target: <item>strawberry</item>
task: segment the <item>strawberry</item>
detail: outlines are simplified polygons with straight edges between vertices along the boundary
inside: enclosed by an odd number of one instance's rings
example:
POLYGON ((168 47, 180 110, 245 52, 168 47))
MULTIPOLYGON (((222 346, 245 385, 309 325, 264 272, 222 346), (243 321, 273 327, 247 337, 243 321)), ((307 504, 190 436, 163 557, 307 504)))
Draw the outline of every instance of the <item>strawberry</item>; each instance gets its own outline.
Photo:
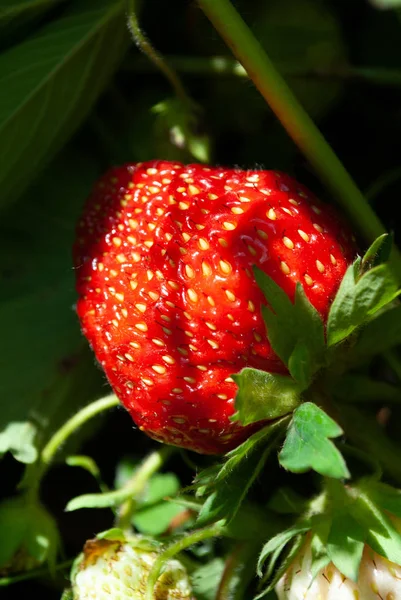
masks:
POLYGON ((231 421, 237 387, 230 375, 246 366, 284 374, 285 367, 270 346, 261 312, 264 299, 254 279, 252 266, 257 265, 278 283, 289 296, 293 297, 296 281, 302 282, 308 298, 324 318, 354 252, 352 240, 330 208, 320 203, 307 189, 285 174, 273 171, 242 170, 178 164, 160 160, 113 168, 96 184, 79 223, 75 251, 78 299, 77 310, 83 329, 115 392, 140 428, 156 440, 210 454, 222 453, 239 444, 251 431, 231 421))
MULTIPOLYGON (((111 598, 117 600, 139 600, 144 598, 148 575, 158 555, 157 548, 154 543, 138 538, 127 540, 101 539, 96 538, 86 542, 83 553, 78 558, 74 565, 72 572, 72 596, 74 600, 107 600, 111 598)), ((164 564, 159 578, 154 589, 154 598, 168 600, 193 600, 190 582, 184 566, 177 559, 170 559, 164 564)))
POLYGON ((357 582, 352 581, 346 577, 331 563, 318 573, 315 577, 311 569, 312 555, 310 544, 307 543, 284 575, 277 584, 275 589, 279 600, 393 600, 401 599, 401 567, 376 553, 366 545, 364 549, 357 582))

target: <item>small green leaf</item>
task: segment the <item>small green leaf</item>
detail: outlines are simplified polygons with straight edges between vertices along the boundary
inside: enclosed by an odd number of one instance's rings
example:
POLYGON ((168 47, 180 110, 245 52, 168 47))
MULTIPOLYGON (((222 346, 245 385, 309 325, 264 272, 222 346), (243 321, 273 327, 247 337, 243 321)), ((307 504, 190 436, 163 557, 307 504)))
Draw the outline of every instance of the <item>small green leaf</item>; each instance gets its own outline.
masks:
POLYGON ((391 252, 393 241, 392 236, 386 233, 378 237, 371 245, 365 253, 362 259, 361 268, 361 272, 363 272, 368 268, 376 266, 385 262, 389 259, 391 252))
POLYGON ((284 419, 272 424, 255 433, 237 448, 227 454, 227 460, 221 465, 213 466, 198 476, 197 481, 198 485, 202 486, 202 494, 209 494, 201 509, 198 519, 199 524, 204 524, 222 519, 228 522, 233 519, 246 496, 251 486, 261 471, 285 423, 284 419))
POLYGON ((374 502, 367 493, 361 492, 355 502, 350 505, 349 511, 352 516, 366 531, 366 542, 374 551, 391 561, 397 564, 401 564, 401 536, 389 518, 374 502))
POLYGON ((330 309, 327 326, 327 344, 331 346, 340 342, 351 334, 354 330, 362 325, 377 312, 396 298, 400 292, 396 278, 388 264, 381 264, 368 271, 359 277, 360 267, 360 258, 348 268, 335 298, 330 309))
POLYGON ((235 401, 235 407, 237 411, 233 417, 233 420, 238 420, 245 426, 263 420, 272 420, 285 415, 293 411, 300 404, 300 398, 301 388, 295 381, 288 377, 269 373, 265 371, 249 368, 244 368, 240 373, 231 375, 239 387, 235 401))
POLYGON ((99 539, 104 539, 114 541, 119 541, 124 542, 126 541, 126 537, 123 531, 119 528, 111 528, 109 529, 104 531, 97 534, 96 537, 99 539))
POLYGON ((217 592, 225 566, 225 561, 221 558, 215 558, 194 570, 191 576, 191 581, 194 593, 197 600, 215 600, 217 592))
POLYGON ((287 545, 287 548, 278 548, 272 557, 271 564, 263 577, 263 583, 269 582, 264 588, 253 600, 259 600, 266 597, 272 600, 276 600, 277 596, 271 597, 269 593, 273 591, 277 583, 295 560, 303 545, 305 540, 304 536, 304 532, 303 532, 293 536, 287 545), (280 559, 280 564, 277 569, 275 566, 279 557, 280 559))
POLYGON ((117 506, 124 501, 124 490, 117 490, 103 493, 87 494, 81 495, 70 500, 65 508, 66 512, 70 512, 84 508, 112 508, 117 506))
POLYGON ((342 455, 330 440, 343 434, 342 430, 328 415, 313 403, 307 402, 296 409, 288 429, 287 436, 279 456, 280 464, 286 469, 298 473, 313 469, 323 475, 336 478, 348 478, 350 475, 342 455))
POLYGON ((350 514, 342 513, 333 517, 330 531, 327 542, 327 552, 331 560, 343 575, 356 582, 358 578, 359 567, 362 557, 366 536, 366 531, 350 514))
POLYGON ((175 496, 181 486, 178 477, 172 473, 155 474, 149 482, 139 505, 133 516, 133 524, 141 533, 151 535, 159 535, 165 531, 173 518, 182 511, 181 505, 174 502, 163 500, 168 496, 175 496))
POLYGON ((289 368, 291 375, 305 387, 309 384, 315 372, 325 363, 325 351, 324 328, 320 315, 308 300, 301 284, 297 283, 293 305, 285 293, 274 281, 258 268, 254 267, 255 278, 267 301, 268 306, 263 306, 262 310, 267 329, 267 334, 272 347, 278 355, 289 368))
POLYGON ((75 455, 73 456, 67 456, 66 461, 67 465, 75 467, 79 467, 85 470, 91 474, 96 480, 100 480, 100 472, 99 468, 96 463, 91 457, 82 455, 75 455))
POLYGON ((0 456, 3 456, 7 451, 11 452, 16 459, 24 463, 30 464, 36 461, 38 453, 34 442, 36 437, 37 430, 33 423, 28 421, 16 422, 15 421, 7 424, 4 430, 0 432, 0 456))
MULTIPOLYGON (((277 551, 281 553, 287 544, 294 538, 300 534, 304 534, 310 530, 311 526, 311 522, 307 520, 295 524, 295 525, 271 538, 263 547, 258 560, 257 569, 257 573, 259 577, 263 577, 263 567, 270 556, 275 556, 277 561, 279 554, 275 555, 277 551)), ((269 562, 268 573, 270 575, 274 568, 274 563, 269 562)))
POLYGON ((32 503, 23 496, 20 496, 3 501, 0 505, 0 529, 2 537, 2 542, 0 546, 0 567, 6 567, 12 571, 15 567, 13 563, 15 559, 18 570, 27 570, 39 566, 45 562, 49 562, 50 568, 54 567, 60 544, 58 529, 54 519, 43 506, 38 503, 32 503))

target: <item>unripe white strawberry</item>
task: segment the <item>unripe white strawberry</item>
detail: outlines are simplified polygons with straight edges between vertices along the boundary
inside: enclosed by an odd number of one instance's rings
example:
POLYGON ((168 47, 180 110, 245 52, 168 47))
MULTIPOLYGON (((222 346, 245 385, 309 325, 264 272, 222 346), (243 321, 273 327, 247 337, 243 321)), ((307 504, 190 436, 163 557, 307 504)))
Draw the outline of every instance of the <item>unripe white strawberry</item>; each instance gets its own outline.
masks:
MULTIPOLYGON (((88 541, 85 545, 83 553, 79 558, 75 566, 72 576, 72 591, 74 600, 144 600, 148 575, 158 554, 154 546, 143 540, 122 541, 106 539, 95 539, 88 541)), ((186 570, 178 560, 170 559, 164 565, 154 589, 154 600, 193 600, 191 587, 186 570)))
POLYGON ((310 544, 308 541, 300 551, 294 561, 276 585, 275 590, 279 600, 401 600, 401 566, 391 562, 372 551, 369 547, 365 546, 360 566, 357 584, 347 578, 331 563, 322 570, 314 579, 311 570, 312 556, 310 544))

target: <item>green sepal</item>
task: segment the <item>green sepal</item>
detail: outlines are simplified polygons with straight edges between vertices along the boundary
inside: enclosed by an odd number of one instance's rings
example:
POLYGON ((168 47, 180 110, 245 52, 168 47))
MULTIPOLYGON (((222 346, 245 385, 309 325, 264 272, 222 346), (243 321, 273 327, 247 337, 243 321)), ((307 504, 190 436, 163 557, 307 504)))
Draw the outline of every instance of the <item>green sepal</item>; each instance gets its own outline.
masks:
POLYGON ((291 412, 300 404, 301 386, 289 377, 270 373, 252 368, 243 368, 240 373, 232 374, 232 377, 238 386, 238 390, 235 400, 236 413, 230 419, 234 421, 238 420, 245 426, 263 420, 272 420, 286 415, 291 412))
POLYGON ((268 306, 262 306, 262 313, 266 324, 268 338, 275 352, 288 367, 291 374, 304 388, 308 386, 317 370, 324 365, 326 356, 325 351, 324 328, 322 320, 318 312, 308 300, 301 284, 297 283, 295 292, 294 303, 292 303, 286 293, 268 276, 255 265, 254 270, 255 278, 267 301, 268 306))
POLYGON ((342 341, 358 328, 363 325, 382 308, 390 303, 400 294, 399 283, 389 264, 385 263, 379 264, 364 272, 363 267, 369 263, 358 257, 352 265, 347 269, 330 309, 327 324, 327 345, 332 346, 342 341))
POLYGON ((353 581, 357 582, 358 576, 359 568, 367 535, 365 528, 360 525, 357 520, 347 513, 340 513, 333 516, 330 532, 327 539, 327 553, 333 563, 341 573, 353 581))
POLYGON ((286 422, 285 418, 269 425, 254 434, 239 446, 226 455, 226 461, 221 465, 215 465, 200 473, 196 480, 197 490, 197 497, 208 495, 198 515, 197 525, 202 526, 211 522, 223 520, 226 525, 235 517, 250 488, 261 471, 284 429, 286 422))
POLYGON ((361 264, 361 273, 368 269, 388 261, 389 260, 393 244, 393 235, 386 233, 378 237, 374 241, 364 254, 361 264))
POLYGON ((126 536, 123 531, 119 528, 114 527, 107 530, 101 532, 96 535, 97 539, 122 542, 126 542, 127 540, 126 536))
POLYGON ((349 505, 349 512, 353 517, 366 531, 366 542, 372 549, 380 555, 397 564, 401 564, 401 536, 389 518, 375 503, 368 494, 359 489, 358 497, 353 503, 349 505))
POLYGON ((300 533, 291 538, 288 544, 283 548, 277 550, 274 557, 272 555, 272 560, 275 566, 279 557, 280 557, 280 564, 275 570, 272 567, 270 576, 264 576, 260 586, 262 588, 267 581, 267 584, 263 589, 253 600, 259 600, 274 590, 277 583, 287 570, 296 557, 303 545, 305 540, 304 533, 300 533))
POLYGON ((258 576, 266 580, 272 576, 276 563, 284 549, 291 540, 301 534, 303 535, 311 529, 311 520, 303 520, 298 522, 288 529, 279 533, 270 539, 263 547, 259 556, 257 566, 257 572, 258 576), (264 572, 264 567, 267 562, 266 570, 264 572))
POLYGON ((283 447, 279 455, 279 462, 285 469, 297 473, 302 473, 312 469, 325 476, 341 479, 351 477, 341 454, 330 439, 342 435, 342 430, 337 423, 316 405, 310 402, 305 402, 294 411, 283 447))

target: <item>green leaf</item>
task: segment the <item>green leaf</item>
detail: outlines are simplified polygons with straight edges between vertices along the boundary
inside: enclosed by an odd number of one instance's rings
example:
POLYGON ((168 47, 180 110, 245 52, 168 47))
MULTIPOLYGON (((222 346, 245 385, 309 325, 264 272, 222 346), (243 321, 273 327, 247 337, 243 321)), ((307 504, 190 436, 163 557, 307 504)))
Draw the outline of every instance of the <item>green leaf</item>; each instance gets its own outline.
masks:
POLYGON ((279 456, 279 462, 286 469, 296 473, 301 473, 313 469, 323 475, 336 478, 348 478, 350 475, 342 455, 330 440, 343 434, 342 429, 328 415, 313 403, 307 402, 296 409, 288 429, 287 436, 279 456))
POLYGON ((287 548, 283 547, 277 549, 271 557, 271 563, 263 578, 263 583, 266 584, 263 590, 256 596, 254 600, 259 600, 269 594, 268 598, 272 600, 277 599, 275 594, 273 599, 268 592, 273 592, 277 583, 295 560, 303 545, 305 540, 304 536, 304 532, 303 532, 293 536, 287 545, 287 548), (278 558, 280 558, 280 562, 279 567, 275 568, 278 558))
POLYGON ((327 342, 329 346, 339 343, 351 334, 354 330, 362 325, 377 312, 392 301, 399 295, 398 282, 391 268, 386 264, 381 264, 364 273, 359 278, 360 266, 360 258, 348 268, 335 298, 330 309, 327 326, 327 342))
POLYGON ((13 421, 5 425, 5 428, 0 433, 0 456, 2 456, 9 450, 17 460, 24 463, 30 464, 36 461, 38 454, 35 444, 36 429, 32 422, 17 422, 13 421))
POLYGON ((267 329, 268 338, 273 348, 278 355, 289 368, 291 375, 305 388, 310 382, 317 370, 324 364, 325 354, 324 327, 319 314, 308 300, 301 285, 297 282, 294 305, 285 293, 274 281, 258 268, 254 267, 255 278, 265 297, 269 306, 263 306, 262 310, 267 329))
POLYGON ((210 522, 222 519, 228 522, 233 519, 246 496, 251 486, 261 471, 269 455, 284 424, 284 419, 266 427, 254 434, 238 447, 227 454, 227 461, 221 465, 217 465, 198 476, 197 481, 198 485, 203 486, 202 493, 209 495, 202 507, 198 517, 198 524, 203 525, 210 522))
POLYGON ((11 571, 17 569, 23 571, 39 566, 45 562, 49 562, 50 567, 54 566, 60 543, 57 526, 53 518, 44 507, 37 503, 29 502, 23 495, 5 500, 0 505, 0 529, 2 537, 2 542, 0 546, 0 567, 11 571))
POLYGON ((225 561, 221 558, 215 558, 194 570, 191 576, 191 581, 194 594, 197 600, 215 600, 217 592, 225 566, 225 561))
POLYGON ((341 513, 333 517, 330 531, 327 542, 327 552, 331 560, 341 573, 353 581, 357 582, 359 569, 367 533, 365 529, 349 514, 341 513))
POLYGON ((263 577, 263 567, 270 556, 273 560, 269 561, 267 572, 267 576, 270 576, 274 569, 275 564, 280 554, 291 540, 300 534, 304 534, 310 530, 311 526, 311 522, 307 520, 296 523, 290 528, 272 537, 263 547, 258 560, 257 569, 257 573, 259 577, 263 577))
POLYGON ((235 407, 237 412, 233 416, 233 420, 238 420, 245 426, 263 420, 272 420, 283 416, 293 411, 300 404, 300 398, 301 388, 295 381, 288 377, 269 373, 265 371, 249 368, 245 368, 239 373, 233 374, 232 377, 239 387, 235 400, 235 407))
POLYGON ((133 524, 141 533, 151 535, 159 535, 167 529, 172 519, 182 511, 181 505, 173 501, 163 500, 168 496, 173 496, 180 490, 180 483, 178 477, 172 473, 166 473, 164 474, 156 474, 150 480, 138 508, 133 515, 133 524))
POLYGON ((126 537, 123 531, 119 528, 114 527, 107 530, 101 532, 96 535, 97 539, 104 539, 114 541, 119 541, 124 542, 126 541, 126 537))
MULTIPOLYGON (((83 202, 98 173, 98 168, 86 151, 82 150, 78 139, 76 144, 65 149, 29 194, 5 212, 0 229, 0 251, 2 258, 2 268, 0 274, 0 321, 3 348, 7 348, 0 365, 0 396, 5 399, 0 416, 0 453, 11 451, 17 459, 26 462, 34 461, 37 450, 46 440, 77 408, 98 397, 104 390, 104 376, 94 365, 93 354, 83 339, 73 306, 76 298, 71 253, 77 219, 83 202)), ((82 433, 87 434, 88 428, 83 428, 82 433)), ((69 444, 68 453, 73 451, 69 444)))
POLYGON ((73 456, 66 457, 66 463, 70 466, 79 467, 89 472, 97 481, 100 477, 100 472, 99 468, 96 463, 91 457, 82 455, 77 455, 73 456))
POLYGON ((7 89, 7 94, 3 94, 0 106, 0 162, 2 166, 0 177, 1 196, 3 205, 16 198, 27 186, 43 166, 68 139, 83 120, 108 81, 128 45, 129 38, 125 22, 124 2, 116 0, 82 0, 61 14, 60 18, 41 28, 37 34, 0 55, 0 88, 7 89))
POLYGON ((53 9, 58 7, 61 3, 67 0, 1 0, 0 5, 0 23, 1 43, 2 47, 6 43, 15 43, 15 34, 26 33, 28 27, 29 27, 53 9))

